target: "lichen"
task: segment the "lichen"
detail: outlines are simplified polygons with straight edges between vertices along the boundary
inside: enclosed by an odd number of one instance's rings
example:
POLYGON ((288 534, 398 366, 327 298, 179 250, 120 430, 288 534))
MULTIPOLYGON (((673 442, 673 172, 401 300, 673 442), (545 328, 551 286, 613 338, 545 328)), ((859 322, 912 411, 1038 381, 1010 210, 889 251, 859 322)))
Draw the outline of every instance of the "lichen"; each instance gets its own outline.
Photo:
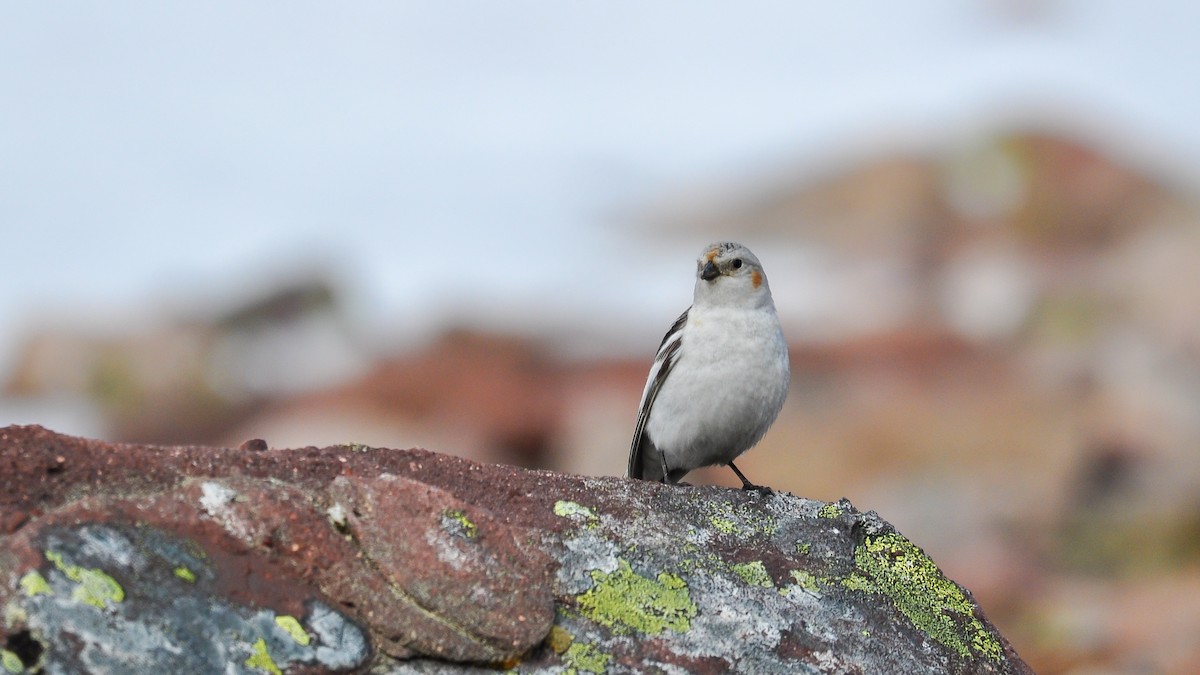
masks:
POLYGON ((61 572, 77 584, 72 594, 73 599, 102 609, 106 608, 109 601, 117 603, 124 601, 124 590, 112 577, 98 569, 91 569, 66 563, 62 555, 52 550, 47 550, 44 555, 61 572))
POLYGON ((821 507, 821 508, 818 512, 818 517, 828 519, 835 519, 839 517, 843 514, 842 508, 836 503, 828 503, 821 507))
POLYGON ((958 586, 944 576, 931 559, 915 545, 901 535, 893 533, 867 538, 854 552, 857 572, 842 580, 842 586, 852 590, 885 595, 917 628, 963 657, 968 657, 973 651, 984 657, 997 661, 1001 660, 1002 648, 997 637, 986 628, 975 613, 975 607, 958 586))
POLYGON ((573 642, 563 656, 568 666, 566 674, 576 674, 580 672, 585 672, 600 675, 607 672, 607 665, 611 658, 611 654, 604 652, 591 643, 573 642))
POLYGON ((13 626, 27 623, 28 619, 28 614, 25 608, 19 601, 14 599, 4 605, 2 614, 0 614, 0 620, 6 626, 13 626))
POLYGON ((593 530, 599 526, 599 518, 596 512, 590 508, 572 501, 560 500, 554 504, 554 512, 557 516, 584 522, 586 529, 593 530))
POLYGON ((53 595, 53 590, 45 578, 38 571, 34 570, 22 576, 18 583, 26 597, 33 597, 40 594, 53 595))
POLYGON ((716 530, 724 534, 733 534, 736 530, 736 524, 734 521, 714 515, 710 517, 710 522, 716 530))
POLYGON ((0 649, 0 663, 6 672, 15 675, 25 672, 24 664, 18 655, 12 651, 0 649))
POLYGON ((775 586, 762 561, 757 560, 752 562, 740 563, 731 565, 731 569, 747 584, 751 586, 770 587, 775 586))
POLYGON ((842 585, 850 590, 872 593, 880 592, 874 582, 861 575, 855 573, 841 580, 842 585))
POLYGON ((581 516, 587 520, 593 520, 597 518, 595 511, 590 508, 572 501, 560 500, 554 504, 554 513, 559 516, 573 518, 577 516, 581 516))
POLYGON ((279 615, 274 618, 275 623, 291 637, 293 641, 302 646, 308 646, 310 643, 310 637, 296 618, 289 615, 279 615))
POLYGON ((618 561, 618 569, 610 573, 594 570, 590 574, 596 585, 578 597, 581 612, 592 620, 617 631, 634 630, 651 636, 669 629, 678 632, 687 632, 691 626, 690 622, 698 610, 692 601, 686 582, 677 575, 664 572, 652 579, 636 574, 624 559, 618 561))
POLYGON ((819 591, 822 579, 805 570, 790 570, 790 576, 794 581, 796 586, 807 592, 814 593, 819 591))
POLYGON ((810 555, 812 545, 811 542, 797 542, 795 545, 796 552, 802 555, 810 555))
POLYGON ((212 517, 218 517, 230 503, 234 502, 238 494, 233 490, 217 482, 209 481, 202 483, 200 503, 205 512, 212 517))
POLYGON ((267 648, 266 642, 264 638, 259 638, 253 645, 253 654, 243 663, 247 667, 262 670, 274 675, 282 675, 282 672, 271 656, 267 648))
POLYGON ((341 503, 335 503, 326 510, 327 518, 337 531, 343 534, 347 534, 349 529, 349 520, 346 508, 341 503))
POLYGON ((348 618, 320 601, 312 603, 306 624, 315 637, 315 655, 319 664, 326 669, 339 672, 356 668, 370 657, 370 646, 367 638, 358 626, 347 619, 348 618))
POLYGON ((178 578, 189 583, 195 583, 196 579, 195 573, 188 567, 182 565, 177 567, 173 571, 174 575, 178 578))
POLYGON ((547 646, 557 654, 563 654, 568 650, 575 637, 568 631, 556 625, 551 627, 546 639, 547 646))
POLYGON ((727 502, 710 502, 706 501, 699 504, 707 516, 709 522, 715 529, 723 534, 747 536, 758 534, 770 536, 777 532, 778 526, 773 516, 751 508, 727 502))
POLYGON ((479 531, 477 526, 462 510, 454 509, 446 509, 442 513, 443 528, 452 533, 468 539, 474 539, 479 536, 479 531))

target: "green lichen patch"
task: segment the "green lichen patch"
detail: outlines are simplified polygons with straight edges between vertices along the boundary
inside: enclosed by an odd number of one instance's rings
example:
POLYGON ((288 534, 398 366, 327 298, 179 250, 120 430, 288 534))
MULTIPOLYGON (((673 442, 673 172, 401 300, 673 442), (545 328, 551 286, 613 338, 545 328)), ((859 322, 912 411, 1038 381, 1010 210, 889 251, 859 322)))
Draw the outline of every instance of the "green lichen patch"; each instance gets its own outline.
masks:
POLYGON ((571 502, 564 500, 560 500, 554 503, 554 514, 562 518, 568 518, 572 520, 581 520, 587 523, 588 527, 594 527, 600 523, 600 517, 593 510, 579 503, 571 502))
POLYGON ((796 586, 807 592, 814 593, 819 591, 822 579, 805 570, 791 570, 790 575, 796 586))
POLYGON ((12 651, 0 649, 0 662, 5 672, 13 675, 22 674, 25 670, 24 664, 18 655, 12 651))
POLYGON ((740 563, 731 565, 732 571, 738 575, 747 585, 765 587, 769 588, 775 586, 762 561, 757 560, 752 562, 740 563))
POLYGON ((26 597, 32 597, 43 594, 50 595, 54 594, 53 590, 46 579, 37 571, 34 570, 23 575, 19 581, 19 586, 26 597))
POLYGON ((859 574, 854 574, 841 580, 843 586, 850 590, 871 593, 875 593, 879 592, 878 587, 874 582, 859 574))
POLYGON ((271 656, 269 652, 264 638, 259 638, 253 645, 253 652, 250 657, 245 660, 244 665, 249 668, 261 670, 269 673, 272 675, 282 675, 282 672, 271 656))
POLYGON ((565 673, 574 674, 581 672, 592 673, 596 675, 600 675, 607 672, 607 665, 611 658, 611 654, 604 652, 592 644, 587 643, 573 642, 562 656, 568 667, 565 673))
POLYGON ((836 503, 828 503, 821 507, 821 508, 818 512, 818 517, 828 519, 835 519, 839 517, 843 514, 842 508, 836 503))
POLYGON ((173 570, 174 575, 178 578, 189 583, 195 583, 196 579, 196 575, 190 568, 180 565, 173 570))
POLYGON ((702 508, 709 523, 714 529, 723 534, 744 536, 759 535, 773 535, 779 529, 774 516, 743 505, 738 505, 728 502, 716 502, 704 501, 697 504, 702 508))
POLYGON ((448 509, 442 512, 442 525, 445 530, 453 534, 469 539, 474 539, 479 536, 479 531, 477 526, 462 510, 454 509, 448 509))
POLYGON ((52 550, 47 550, 44 555, 61 572, 77 584, 72 594, 73 599, 102 609, 106 608, 108 602, 120 603, 124 600, 124 590, 112 577, 98 569, 92 569, 66 563, 62 555, 52 550))
POLYGON ((857 572, 842 580, 842 585, 848 589, 885 595, 917 628, 963 657, 969 657, 972 651, 986 658, 999 661, 1002 655, 1002 648, 996 635, 989 631, 975 613, 975 607, 958 586, 946 578, 927 555, 903 536, 893 533, 868 538, 856 548, 854 554, 857 572))
POLYGON ((547 636, 546 641, 547 646, 557 654, 563 654, 569 649, 575 637, 568 631, 558 626, 552 626, 547 636))
POLYGON ((731 571, 731 565, 713 551, 700 547, 690 542, 686 542, 680 550, 680 558, 677 563, 673 565, 673 569, 686 573, 694 573, 702 570, 707 573, 724 572, 731 571))
POLYGON ((293 641, 302 646, 308 646, 310 643, 310 637, 296 618, 289 615, 279 615, 274 618, 275 623, 291 637, 293 641))
POLYGON ((692 601, 686 582, 679 576, 665 572, 658 575, 657 579, 651 579, 635 573, 627 561, 620 559, 618 569, 610 573, 594 570, 590 573, 596 585, 578 597, 581 612, 590 619, 617 631, 633 630, 652 636, 669 629, 678 632, 687 632, 697 612, 696 606, 692 601))
POLYGON ((802 555, 810 555, 812 545, 811 542, 797 542, 795 545, 796 552, 802 555))
POLYGON ((715 515, 710 517, 710 522, 716 530, 724 534, 734 534, 737 530, 737 524, 733 520, 715 515))

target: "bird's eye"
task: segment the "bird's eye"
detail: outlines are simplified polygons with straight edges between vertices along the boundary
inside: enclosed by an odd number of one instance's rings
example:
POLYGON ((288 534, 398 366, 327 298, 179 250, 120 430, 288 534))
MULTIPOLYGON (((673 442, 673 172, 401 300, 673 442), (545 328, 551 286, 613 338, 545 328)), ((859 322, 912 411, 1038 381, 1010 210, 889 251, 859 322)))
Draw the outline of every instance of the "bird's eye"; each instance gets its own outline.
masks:
POLYGON ((732 268, 737 269, 742 268, 743 262, 740 258, 735 258, 732 262, 732 268))

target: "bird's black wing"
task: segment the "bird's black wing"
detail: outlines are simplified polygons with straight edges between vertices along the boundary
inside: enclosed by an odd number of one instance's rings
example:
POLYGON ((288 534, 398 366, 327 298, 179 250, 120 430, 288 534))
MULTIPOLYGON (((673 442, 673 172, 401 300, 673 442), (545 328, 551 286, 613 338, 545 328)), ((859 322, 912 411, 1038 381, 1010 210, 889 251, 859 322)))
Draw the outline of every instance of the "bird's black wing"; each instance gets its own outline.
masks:
POLYGON ((656 397, 667 377, 677 361, 682 342, 682 332, 688 317, 689 308, 680 315, 665 335, 654 360, 643 394, 631 444, 627 473, 628 477, 640 479, 647 479, 643 467, 643 455, 647 447, 652 445, 645 432, 645 427, 656 397))

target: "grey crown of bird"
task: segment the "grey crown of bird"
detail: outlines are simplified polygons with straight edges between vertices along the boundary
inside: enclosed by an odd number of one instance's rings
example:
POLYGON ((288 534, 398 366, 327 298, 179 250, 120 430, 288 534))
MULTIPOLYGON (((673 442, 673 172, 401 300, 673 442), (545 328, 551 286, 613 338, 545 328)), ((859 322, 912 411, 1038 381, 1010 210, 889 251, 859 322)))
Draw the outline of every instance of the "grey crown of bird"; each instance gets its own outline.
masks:
POLYGON ((746 489, 762 489, 750 482, 732 462, 758 442, 774 422, 786 398, 790 376, 787 345, 778 319, 766 275, 758 258, 742 244, 719 241, 706 247, 698 258, 693 303, 671 326, 658 349, 644 389, 631 445, 627 473, 632 478, 676 484, 690 471, 703 466, 728 465, 737 475, 746 489))

